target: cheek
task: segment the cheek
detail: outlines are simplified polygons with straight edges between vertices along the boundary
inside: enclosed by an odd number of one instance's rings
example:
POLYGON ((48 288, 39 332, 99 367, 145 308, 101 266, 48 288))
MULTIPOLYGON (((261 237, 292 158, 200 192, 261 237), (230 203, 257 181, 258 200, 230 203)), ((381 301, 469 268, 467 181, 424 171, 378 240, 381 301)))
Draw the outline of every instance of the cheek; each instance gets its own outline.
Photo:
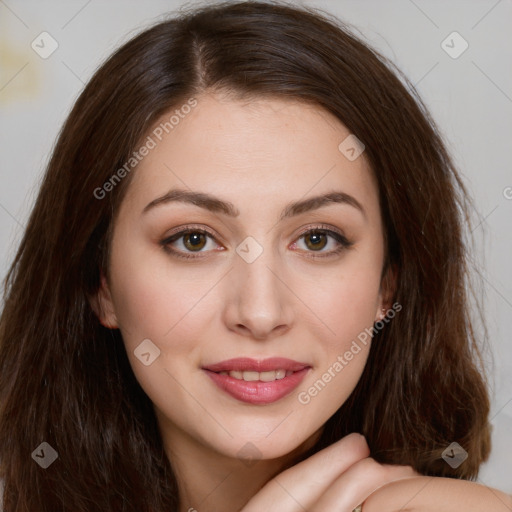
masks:
POLYGON ((345 402, 357 385, 366 364, 371 344, 372 330, 378 293, 378 281, 366 273, 364 283, 360 274, 353 274, 338 280, 335 285, 323 287, 322 293, 310 298, 313 304, 318 304, 320 321, 324 326, 324 335, 318 338, 319 343, 316 348, 316 364, 314 371, 301 388, 297 396, 298 402, 315 418, 323 423, 345 402))
POLYGON ((179 313, 181 303, 178 296, 171 294, 163 281, 158 280, 156 275, 145 275, 139 268, 139 272, 127 272, 124 277, 118 278, 116 291, 113 297, 116 313, 123 336, 127 334, 125 341, 134 342, 138 339, 151 338, 160 338, 162 334, 170 329, 175 315, 171 312, 179 313))
POLYGON ((356 386, 365 367, 371 343, 372 331, 379 299, 381 264, 378 251, 352 255, 326 279, 319 274, 304 282, 302 292, 309 288, 308 303, 318 317, 317 323, 324 334, 318 337, 316 368, 314 372, 301 388, 297 400, 311 412, 326 420, 342 405, 356 386))
POLYGON ((113 295, 115 309, 122 331, 128 335, 125 340, 134 343, 139 339, 149 338, 165 343, 165 340, 171 339, 174 332, 187 323, 189 314, 196 315, 201 308, 200 302, 211 285, 211 277, 202 272, 194 274, 181 271, 177 266, 172 266, 160 248, 123 251, 121 244, 116 252, 112 254, 112 272, 113 280, 116 284, 113 295), (117 255, 123 254, 122 258, 117 255))
POLYGON ((145 265, 132 265, 129 259, 125 259, 117 268, 117 286, 113 296, 120 329, 129 361, 138 381, 153 402, 158 403, 165 407, 182 407, 176 403, 179 387, 171 376, 176 374, 180 381, 184 380, 176 369, 180 370, 184 359, 188 357, 198 348, 187 341, 196 339, 193 329, 199 329, 198 316, 205 313, 201 307, 202 288, 197 282, 197 287, 191 285, 190 280, 178 275, 164 275, 165 267, 152 265, 148 258, 145 265), (141 354, 149 353, 149 365, 145 364, 141 354))
POLYGON ((313 275, 306 281, 302 281, 301 289, 297 293, 307 298, 307 304, 316 315, 326 334, 325 339, 326 348, 329 352, 345 350, 357 336, 367 328, 373 325, 380 298, 380 261, 371 261, 363 255, 355 254, 345 264, 329 273, 313 275))
POLYGON ((331 300, 325 304, 326 322, 334 334, 327 338, 329 352, 343 353, 350 348, 352 341, 356 340, 367 328, 371 328, 375 320, 378 297, 378 286, 373 282, 363 282, 357 278, 349 277, 330 293, 331 300))

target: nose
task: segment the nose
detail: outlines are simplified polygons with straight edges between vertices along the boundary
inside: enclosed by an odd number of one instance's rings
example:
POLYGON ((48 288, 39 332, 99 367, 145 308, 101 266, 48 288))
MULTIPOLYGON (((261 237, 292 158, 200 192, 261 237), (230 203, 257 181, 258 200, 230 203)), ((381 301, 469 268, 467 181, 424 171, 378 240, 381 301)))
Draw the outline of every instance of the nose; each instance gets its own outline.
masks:
POLYGON ((264 251, 252 264, 237 256, 233 270, 228 274, 229 280, 227 287, 229 291, 224 312, 224 320, 229 329, 247 337, 259 340, 266 340, 286 333, 292 326, 294 316, 293 307, 293 293, 286 282, 286 277, 277 260, 271 257, 270 251, 264 251))

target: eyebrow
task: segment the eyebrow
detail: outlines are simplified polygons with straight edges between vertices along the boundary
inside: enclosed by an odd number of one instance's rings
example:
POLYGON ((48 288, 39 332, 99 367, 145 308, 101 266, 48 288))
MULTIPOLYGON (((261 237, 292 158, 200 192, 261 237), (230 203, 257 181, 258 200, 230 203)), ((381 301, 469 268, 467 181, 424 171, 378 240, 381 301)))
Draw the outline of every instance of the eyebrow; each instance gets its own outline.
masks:
MULTIPOLYGON (((194 205, 216 213, 221 213, 234 218, 239 216, 240 212, 232 203, 206 193, 197 192, 181 189, 172 189, 164 195, 153 200, 145 206, 142 212, 143 214, 158 206, 174 202, 180 202, 194 205)), ((280 221, 307 212, 318 209, 331 203, 350 205, 359 211, 366 220, 366 213, 360 202, 352 196, 342 191, 334 191, 328 193, 293 202, 286 205, 281 214, 280 221)))

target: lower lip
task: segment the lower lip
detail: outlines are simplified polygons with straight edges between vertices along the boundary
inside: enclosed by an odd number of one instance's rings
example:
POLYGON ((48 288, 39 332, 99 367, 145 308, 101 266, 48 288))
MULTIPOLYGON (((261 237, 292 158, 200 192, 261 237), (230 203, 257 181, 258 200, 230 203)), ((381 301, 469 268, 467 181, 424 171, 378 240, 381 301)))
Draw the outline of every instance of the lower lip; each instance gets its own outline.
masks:
POLYGON ((305 368, 281 379, 268 382, 256 381, 246 381, 233 378, 228 375, 222 375, 208 370, 204 370, 207 374, 219 388, 236 399, 243 402, 253 404, 267 404, 275 402, 292 392, 301 382, 308 372, 310 368, 305 368))

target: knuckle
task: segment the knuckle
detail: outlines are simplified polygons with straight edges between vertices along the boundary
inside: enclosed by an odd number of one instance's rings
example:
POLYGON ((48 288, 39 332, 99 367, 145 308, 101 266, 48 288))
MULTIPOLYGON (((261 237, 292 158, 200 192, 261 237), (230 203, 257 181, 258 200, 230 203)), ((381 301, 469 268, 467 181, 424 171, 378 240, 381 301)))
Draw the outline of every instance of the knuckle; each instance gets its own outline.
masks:
POLYGON ((367 457, 357 463, 357 471, 361 476, 361 477, 373 480, 377 480, 385 476, 385 471, 381 464, 377 463, 372 457, 367 457))
POLYGON ((415 473, 412 467, 408 466, 404 466, 384 464, 379 463, 371 457, 368 457, 355 464, 355 471, 357 472, 358 476, 368 481, 374 482, 378 484, 382 484, 405 477, 411 476, 415 476, 415 473))
POLYGON ((368 445, 364 436, 358 433, 351 433, 344 437, 343 439, 345 447, 366 453, 368 455, 370 452, 368 445))

